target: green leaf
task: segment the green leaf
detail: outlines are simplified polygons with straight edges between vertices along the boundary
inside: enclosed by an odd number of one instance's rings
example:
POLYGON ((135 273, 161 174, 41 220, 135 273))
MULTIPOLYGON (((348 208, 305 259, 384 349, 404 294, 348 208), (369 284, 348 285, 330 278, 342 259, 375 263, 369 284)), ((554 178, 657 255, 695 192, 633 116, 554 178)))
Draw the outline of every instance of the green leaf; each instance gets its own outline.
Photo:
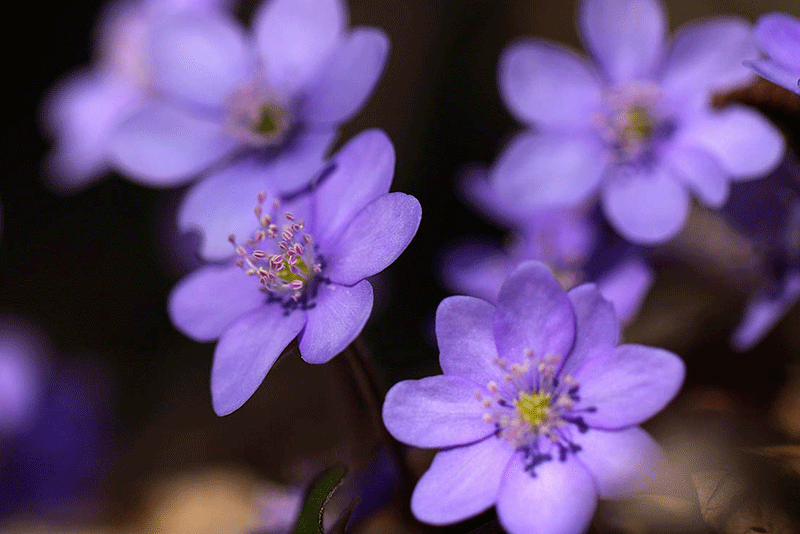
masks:
MULTIPOLYGON (((323 517, 326 505, 342 482, 347 473, 347 468, 343 465, 338 465, 328 469, 320 474, 312 483, 305 497, 301 511, 292 534, 324 534, 323 525, 323 517)), ((350 508, 346 513, 349 517, 350 508)))

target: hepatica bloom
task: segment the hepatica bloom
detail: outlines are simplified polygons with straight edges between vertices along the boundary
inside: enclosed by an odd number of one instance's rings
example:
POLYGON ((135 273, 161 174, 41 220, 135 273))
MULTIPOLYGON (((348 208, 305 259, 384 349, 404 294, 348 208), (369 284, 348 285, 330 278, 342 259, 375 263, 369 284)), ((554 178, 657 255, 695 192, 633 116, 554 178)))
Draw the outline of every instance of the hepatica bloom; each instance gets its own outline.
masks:
POLYGON ((46 379, 46 362, 47 344, 42 341, 42 334, 35 328, 28 324, 9 317, 1 317, 0 322, 0 443, 4 436, 12 435, 28 428, 32 422, 39 404, 46 379))
MULTIPOLYGON (((154 99, 146 108, 131 117, 115 131, 110 144, 114 160, 121 170, 141 182, 155 186, 170 186, 182 183, 215 165, 223 165, 230 157, 257 157, 261 166, 275 165, 274 179, 278 182, 287 168, 302 167, 307 177, 320 165, 340 125, 364 104, 383 70, 389 47, 386 35, 374 28, 347 29, 347 12, 341 0, 267 0, 255 13, 254 35, 251 39, 234 20, 223 14, 181 17, 163 24, 153 32, 150 53, 153 70, 154 99)), ((300 185, 281 182, 277 185, 288 188, 300 185)))
POLYGON ((587 281, 595 281, 601 294, 612 303, 621 322, 626 323, 635 316, 653 280, 653 271, 627 243, 612 235, 605 235, 597 223, 595 217, 584 208, 521 209, 518 204, 502 200, 488 183, 487 170, 475 167, 466 172, 462 182, 463 192, 469 202, 487 217, 513 232, 508 244, 502 247, 487 239, 470 239, 457 244, 445 252, 442 264, 442 275, 445 283, 452 291, 496 302, 502 283, 519 263, 530 260, 538 260, 548 265, 564 288, 568 289, 587 281))
POLYGON ((521 264, 503 285, 496 306, 476 298, 460 296, 444 299, 437 312, 436 329, 443 375, 400 382, 388 392, 382 413, 389 432, 401 441, 417 447, 441 448, 411 496, 411 508, 418 520, 437 525, 457 522, 496 506, 500 522, 510 534, 578 534, 587 528, 599 497, 612 498, 644 488, 652 480, 663 458, 659 447, 638 425, 662 409, 678 392, 684 376, 683 361, 665 350, 635 345, 618 345, 618 325, 613 308, 590 283, 565 292, 546 266, 535 261, 521 264))
MULTIPOLYGON (((215 350, 211 381, 212 398, 215 411, 222 416, 235 410, 251 396, 286 346, 297 336, 301 356, 309 363, 325 363, 344 349, 360 333, 372 310, 373 290, 366 278, 390 265, 407 246, 418 228, 422 209, 415 198, 402 193, 388 193, 394 169, 394 152, 390 140, 380 131, 367 131, 354 138, 330 161, 330 171, 311 192, 288 203, 275 202, 254 190, 250 205, 240 207, 252 220, 247 236, 230 236, 228 246, 233 256, 226 264, 205 266, 181 281, 170 296, 169 311, 174 324, 189 337, 202 342, 220 338, 215 350)), ((214 209, 209 210, 207 225, 213 235, 219 235, 214 209)), ((231 199, 220 197, 217 204, 231 208, 231 199)), ((227 221, 227 215, 220 211, 220 221, 227 221)))
POLYGON ((745 61, 747 65, 754 69, 759 75, 800 95, 800 20, 784 13, 771 13, 760 18, 755 26, 754 35, 759 47, 766 57, 762 59, 745 61))
POLYGON ((542 40, 524 39, 507 48, 500 59, 499 82, 501 93, 510 111, 530 129, 516 136, 501 154, 491 176, 499 195, 530 207, 579 204, 599 194, 604 213, 617 231, 630 241, 649 244, 665 241, 683 228, 692 194, 709 207, 721 207, 727 198, 729 182, 753 179, 769 172, 779 161, 785 145, 778 131, 765 119, 751 109, 733 105, 717 112, 710 107, 712 93, 742 84, 751 76, 741 62, 755 52, 749 24, 738 18, 713 18, 685 26, 667 45, 665 14, 658 0, 583 0, 579 7, 579 32, 592 57, 591 63, 563 46, 542 40))
POLYGON ((203 15, 226 8, 230 2, 226 0, 143 0, 126 2, 113 2, 103 13, 98 24, 94 65, 74 72, 57 84, 45 101, 43 116, 45 128, 56 144, 47 161, 49 178, 55 187, 67 191, 82 187, 106 173, 110 166, 108 150, 109 138, 116 127, 144 104, 152 83, 152 66, 148 57, 151 31, 170 17, 188 13, 203 15))
POLYGON ((47 339, 38 328, 14 318, 2 317, 0 321, 0 449, 3 453, 0 457, 0 524, 12 514, 51 513, 76 502, 97 485, 103 467, 108 460, 109 431, 107 414, 100 398, 108 387, 103 375, 96 367, 71 364, 52 365, 50 357, 51 351, 47 339))
POLYGON ((796 159, 787 157, 778 169, 767 178, 755 182, 738 184, 732 188, 731 197, 723 212, 729 221, 761 256, 763 279, 761 285, 755 288, 744 311, 743 316, 732 337, 732 346, 739 351, 748 350, 757 344, 792 307, 800 298, 800 164, 796 159))

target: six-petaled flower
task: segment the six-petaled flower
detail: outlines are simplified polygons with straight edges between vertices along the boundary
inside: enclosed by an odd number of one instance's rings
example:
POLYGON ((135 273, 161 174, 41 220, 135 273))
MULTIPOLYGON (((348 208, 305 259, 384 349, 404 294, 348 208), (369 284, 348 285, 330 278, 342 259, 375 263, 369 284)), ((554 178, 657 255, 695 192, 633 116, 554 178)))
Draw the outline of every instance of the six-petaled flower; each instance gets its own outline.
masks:
POLYGON ((443 300, 437 312, 436 329, 443 375, 398 383, 388 392, 382 413, 388 430, 400 441, 419 447, 442 448, 417 485, 410 505, 418 519, 431 524, 448 524, 466 519, 496 505, 501 524, 511 533, 577 534, 587 528, 599 497, 611 498, 644 488, 651 481, 662 459, 659 447, 638 425, 662 409, 675 396, 684 378, 684 365, 677 356, 664 350, 636 345, 618 345, 619 326, 613 308, 590 283, 565 292, 546 266, 535 261, 521 264, 502 286, 496 306, 477 298, 458 296, 443 300))
MULTIPOLYGON (((228 198, 218 197, 216 203, 229 207, 238 205, 251 222, 247 233, 222 238, 233 257, 224 264, 204 266, 180 282, 170 297, 169 310, 175 326, 198 342, 219 339, 215 351, 211 378, 212 400, 217 413, 223 415, 236 410, 251 396, 287 345, 297 336, 301 356, 309 363, 325 363, 346 348, 362 330, 372 310, 373 290, 366 278, 388 267, 408 245, 418 228, 422 209, 414 196, 388 192, 394 171, 394 148, 381 131, 367 131, 352 139, 329 163, 328 169, 310 191, 288 202, 274 201, 257 188, 248 201, 239 198, 236 188, 228 198)), ((220 228, 230 222, 226 214, 209 209, 206 227, 210 236, 221 236, 220 228)), ((262 178, 267 185, 271 177, 266 173, 262 178)))
POLYGON ((684 225, 690 203, 690 192, 706 205, 721 208, 728 196, 729 182, 760 178, 779 163, 785 143, 775 127, 753 110, 736 104, 717 111, 711 108, 712 92, 741 85, 752 75, 741 62, 756 51, 748 22, 734 17, 714 18, 685 26, 667 45, 665 14, 658 0, 582 0, 579 7, 579 32, 594 61, 590 63, 565 47, 542 40, 524 39, 508 47, 500 59, 499 82, 502 95, 510 111, 529 128, 510 141, 492 171, 492 180, 500 196, 532 208, 579 204, 599 195, 605 215, 617 231, 630 241, 647 244, 662 242, 674 236, 684 225))

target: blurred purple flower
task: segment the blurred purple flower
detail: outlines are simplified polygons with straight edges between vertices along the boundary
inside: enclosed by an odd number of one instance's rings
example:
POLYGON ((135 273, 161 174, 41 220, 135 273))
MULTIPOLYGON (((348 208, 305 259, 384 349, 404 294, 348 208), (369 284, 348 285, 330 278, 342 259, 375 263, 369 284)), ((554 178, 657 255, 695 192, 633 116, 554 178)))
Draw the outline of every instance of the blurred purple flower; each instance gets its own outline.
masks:
POLYGON ((734 348, 741 351, 748 350, 760 342, 763 338, 800 298, 800 164, 795 158, 786 158, 779 168, 766 179, 755 182, 738 184, 732 188, 730 200, 724 211, 729 221, 752 245, 754 249, 762 251, 763 259, 764 283, 752 296, 736 329, 731 340, 734 348))
POLYGON ((301 168, 306 179, 319 167, 336 134, 338 126, 359 111, 381 76, 390 44, 379 29, 361 27, 348 31, 346 7, 341 0, 268 0, 255 13, 254 36, 250 39, 236 22, 222 13, 177 17, 159 26, 151 38, 152 84, 156 97, 116 128, 109 144, 115 164, 133 179, 154 187, 176 186, 233 157, 255 158, 262 169, 271 168, 275 186, 282 190, 304 185, 281 179, 290 169, 301 168))
POLYGON ((508 202, 499 197, 488 182, 487 170, 475 167, 466 172, 462 183, 464 194, 469 202, 487 217, 513 232, 514 237, 508 246, 500 247, 486 239, 474 239, 457 244, 444 253, 442 275, 445 285, 455 293, 473 296, 492 302, 496 301, 501 285, 516 266, 525 260, 540 260, 551 268, 565 289, 569 289, 588 280, 596 281, 600 293, 614 305, 619 321, 625 324, 634 317, 652 283, 654 275, 651 268, 636 254, 632 247, 615 236, 603 236, 594 219, 581 208, 568 208, 533 210, 520 208, 517 203, 508 202))
POLYGON ((43 122, 48 135, 56 143, 47 161, 48 176, 54 187, 64 191, 73 191, 101 177, 109 170, 109 138, 113 130, 127 117, 142 106, 152 86, 153 74, 148 52, 152 30, 170 17, 187 12, 204 14, 227 7, 231 0, 134 0, 113 2, 101 16, 96 33, 97 58, 95 64, 72 73, 57 84, 46 99, 43 109, 43 122))
POLYGON ((758 20, 754 31, 755 39, 761 50, 767 57, 763 59, 745 61, 746 65, 751 67, 761 76, 800 95, 800 20, 787 14, 777 12, 764 15, 758 20))
POLYGON ((289 486, 270 485, 259 490, 261 526, 257 534, 286 534, 291 532, 299 514, 303 503, 304 493, 303 489, 289 486))
POLYGON ((592 65, 568 48, 542 40, 524 39, 507 48, 500 59, 499 88, 510 111, 529 128, 513 139, 500 156, 492 172, 492 181, 501 197, 532 207, 577 205, 599 193, 603 209, 614 228, 630 241, 651 245, 671 238, 683 227, 688 212, 690 192, 706 205, 717 208, 723 205, 728 195, 729 182, 753 179, 770 171, 779 162, 785 143, 777 130, 754 110, 734 105, 719 111, 710 108, 711 93, 743 84, 751 75, 741 62, 756 52, 748 22, 734 17, 714 18, 687 25, 667 44, 665 13, 657 0, 582 0, 579 9, 579 32, 594 61, 592 65))
POLYGON ((590 283, 565 292, 546 266, 538 262, 526 262, 516 269, 502 287, 496 306, 475 298, 460 296, 444 299, 437 312, 436 327, 443 375, 397 383, 387 395, 382 414, 387 428, 400 441, 419 447, 442 448, 416 487, 410 505, 417 519, 436 525, 454 523, 480 513, 495 504, 501 524, 510 533, 546 532, 550 534, 576 534, 586 530, 599 497, 612 498, 645 488, 663 459, 659 446, 637 425, 660 411, 677 393, 684 378, 684 365, 676 355, 660 349, 634 345, 618 345, 619 327, 613 308, 590 283))
POLYGON ((39 405, 47 375, 46 362, 49 349, 42 333, 32 325, 10 317, 1 317, 0 322, 0 442, 4 436, 13 435, 28 428, 39 405))
MULTIPOLYGON (((263 204, 266 195, 260 194, 256 220, 247 228, 252 237, 241 243, 231 236, 238 258, 226 264, 205 266, 181 281, 170 296, 169 310, 173 323, 188 336, 200 342, 218 339, 210 381, 215 412, 223 416, 239 408, 254 392, 278 357, 296 336, 302 358, 309 363, 325 363, 346 348, 361 331, 371 312, 373 296, 372 287, 365 278, 383 270, 399 256, 415 235, 422 211, 416 198, 402 193, 389 193, 395 162, 393 146, 384 133, 374 130, 361 133, 332 158, 328 172, 311 191, 287 202, 286 206, 263 204)), ((243 222, 236 220, 232 228, 229 210, 207 209, 203 227, 206 235, 224 239, 225 227, 238 233, 243 222)), ((215 199, 214 207, 241 206, 242 198, 238 185, 215 199)), ((253 190, 252 197, 270 183, 270 173, 261 173, 262 186, 253 190)), ((243 213, 253 217, 251 209, 243 213)))
POLYGON ((111 434, 106 409, 105 386, 107 379, 97 366, 72 363, 55 365, 50 362, 50 348, 43 333, 31 325, 5 317, 0 325, 0 448, 3 452, 0 462, 0 521, 13 514, 50 513, 59 511, 74 504, 96 487, 109 458, 111 434))

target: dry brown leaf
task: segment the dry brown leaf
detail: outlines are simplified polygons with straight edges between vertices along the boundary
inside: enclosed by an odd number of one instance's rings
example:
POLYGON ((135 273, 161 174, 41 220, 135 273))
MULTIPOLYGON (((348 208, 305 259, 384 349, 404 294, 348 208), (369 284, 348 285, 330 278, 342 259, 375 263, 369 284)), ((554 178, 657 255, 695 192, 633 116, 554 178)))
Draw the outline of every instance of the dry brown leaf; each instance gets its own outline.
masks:
POLYGON ((727 519, 734 509, 740 507, 745 498, 746 486, 739 478, 730 471, 720 470, 699 471, 691 476, 696 488, 702 516, 706 523, 719 532, 724 532, 727 519))
POLYGON ((771 417, 774 423, 784 432, 790 436, 800 439, 800 366, 794 366, 789 368, 788 372, 789 376, 786 383, 782 388, 774 405, 771 412, 771 417))
POLYGON ((789 444, 787 445, 780 445, 761 447, 753 449, 748 449, 748 451, 773 459, 779 460, 780 464, 790 469, 800 475, 800 444, 789 444))
POLYGON ((795 534, 790 520, 783 511, 774 506, 768 501, 755 494, 746 482, 733 472, 725 470, 711 470, 695 473, 692 478, 697 490, 701 513, 706 523, 721 534, 795 534))

